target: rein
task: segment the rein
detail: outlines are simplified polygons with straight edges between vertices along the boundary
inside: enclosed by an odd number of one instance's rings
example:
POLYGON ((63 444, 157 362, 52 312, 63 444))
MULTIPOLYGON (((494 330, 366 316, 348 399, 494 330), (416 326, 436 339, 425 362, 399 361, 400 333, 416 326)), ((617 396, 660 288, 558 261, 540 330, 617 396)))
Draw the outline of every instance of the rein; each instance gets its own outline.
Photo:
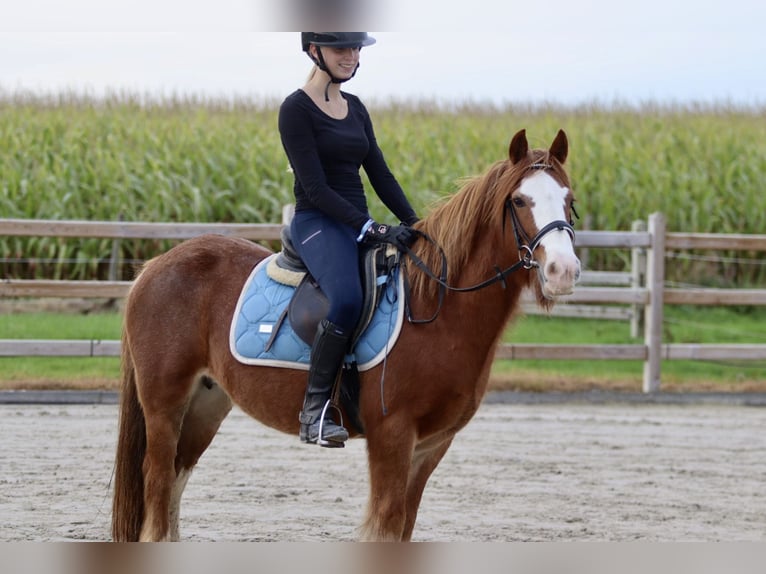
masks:
MULTIPOLYGON (((438 249, 442 260, 440 275, 437 277, 431 269, 408 247, 405 253, 424 274, 439 285, 439 292, 437 309, 429 319, 413 319, 409 303, 409 282, 404 275, 405 303, 408 322, 415 324, 423 324, 432 322, 437 318, 442 306, 446 291, 461 292, 471 292, 480 290, 499 282, 505 290, 506 286, 505 278, 512 273, 520 269, 529 270, 533 268, 539 268, 539 264, 534 258, 534 252, 546 235, 554 231, 566 231, 574 243, 575 235, 573 223, 560 220, 555 220, 545 225, 531 240, 521 225, 513 203, 510 198, 506 201, 506 207, 509 212, 519 253, 519 261, 503 270, 494 265, 495 275, 477 284, 466 287, 455 287, 447 284, 447 263, 446 256, 442 248, 429 236, 425 233, 417 230, 412 230, 418 235, 428 241, 438 249)), ((531 164, 531 169, 547 169, 549 165, 541 163, 531 164)), ((505 218, 503 218, 503 228, 505 228, 505 218)))

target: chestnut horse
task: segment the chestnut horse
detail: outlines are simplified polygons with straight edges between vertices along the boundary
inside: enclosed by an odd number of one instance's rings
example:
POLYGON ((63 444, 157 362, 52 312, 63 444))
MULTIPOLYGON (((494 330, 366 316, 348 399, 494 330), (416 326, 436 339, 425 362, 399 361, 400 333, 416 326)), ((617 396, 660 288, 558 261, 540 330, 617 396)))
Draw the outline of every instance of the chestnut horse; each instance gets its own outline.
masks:
MULTIPOLYGON (((529 149, 524 129, 511 140, 508 159, 497 162, 482 175, 466 181, 463 187, 415 226, 429 241, 420 238, 402 261, 402 270, 409 283, 409 308, 414 319, 433 317, 429 322, 406 321, 385 363, 385 397, 381 397, 382 364, 361 373, 360 413, 368 446, 369 492, 367 516, 360 533, 363 540, 410 541, 424 487, 457 433, 473 417, 485 394, 495 350, 525 288, 534 289, 540 306, 548 309, 557 297, 571 293, 580 272, 571 223, 573 196, 564 164, 568 150, 567 136, 560 130, 549 149, 529 149), (448 264, 443 280, 437 277, 444 258, 448 264)), ((298 418, 307 382, 306 370, 246 365, 236 361, 229 348, 230 325, 243 284, 255 265, 271 252, 247 240, 210 235, 188 240, 146 263, 127 296, 122 339, 122 384, 111 533, 115 541, 177 540, 181 494, 194 467, 234 404, 265 425, 283 432, 298 435, 298 418)))

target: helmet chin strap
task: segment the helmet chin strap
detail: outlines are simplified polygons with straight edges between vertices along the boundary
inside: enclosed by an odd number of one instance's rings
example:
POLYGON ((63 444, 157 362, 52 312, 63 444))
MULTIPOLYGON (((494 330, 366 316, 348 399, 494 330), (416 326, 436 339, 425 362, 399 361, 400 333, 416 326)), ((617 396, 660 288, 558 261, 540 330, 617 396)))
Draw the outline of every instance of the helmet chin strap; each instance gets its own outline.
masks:
POLYGON ((327 84, 324 91, 325 101, 329 103, 329 89, 332 84, 340 84, 349 80, 355 76, 356 72, 359 68, 359 64, 358 64, 349 78, 341 79, 334 77, 327 67, 320 47, 316 46, 318 56, 317 59, 312 58, 317 66, 329 76, 330 80, 327 84))

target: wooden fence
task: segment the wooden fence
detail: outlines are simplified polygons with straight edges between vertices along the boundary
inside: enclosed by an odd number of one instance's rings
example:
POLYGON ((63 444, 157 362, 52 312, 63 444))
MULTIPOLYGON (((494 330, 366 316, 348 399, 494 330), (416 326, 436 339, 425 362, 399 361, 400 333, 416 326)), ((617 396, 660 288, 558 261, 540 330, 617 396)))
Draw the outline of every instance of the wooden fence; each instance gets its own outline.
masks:
MULTIPOLYGON (((645 261, 645 280, 625 282, 624 274, 614 286, 614 275, 595 272, 585 273, 584 282, 564 302, 574 305, 616 305, 631 306, 635 318, 640 311, 643 321, 643 343, 618 345, 504 344, 497 349, 496 359, 526 359, 639 360, 644 362, 643 389, 646 393, 660 391, 661 364, 663 360, 766 360, 766 344, 675 344, 662 342, 663 306, 677 304, 708 305, 766 305, 766 289, 666 288, 665 283, 665 252, 687 250, 766 251, 766 235, 683 233, 667 233, 663 214, 655 213, 650 216, 646 230, 618 231, 578 231, 577 248, 625 248, 633 250, 635 260, 645 261), (599 286, 588 285, 597 282, 608 284, 599 286)), ((206 232, 257 240, 278 240, 281 224, 218 224, 63 221, 0 219, 0 236, 37 236, 128 239, 135 238, 184 240, 206 232)), ((0 296, 7 297, 121 298, 127 295, 130 281, 86 281, 1 279, 0 296)), ((114 356, 119 355, 120 341, 24 340, 0 340, 0 356, 114 356)), ((631 275, 643 275, 643 265, 635 265, 631 275)))

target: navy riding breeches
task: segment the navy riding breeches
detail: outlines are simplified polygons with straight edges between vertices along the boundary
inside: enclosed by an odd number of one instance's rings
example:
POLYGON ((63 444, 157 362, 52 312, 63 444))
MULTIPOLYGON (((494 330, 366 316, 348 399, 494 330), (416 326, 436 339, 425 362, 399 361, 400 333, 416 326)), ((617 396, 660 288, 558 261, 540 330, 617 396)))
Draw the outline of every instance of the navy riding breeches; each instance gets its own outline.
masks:
POLYGON ((329 301, 329 310, 327 319, 349 333, 355 327, 361 313, 363 298, 359 267, 359 247, 356 241, 358 231, 345 224, 340 223, 317 209, 295 211, 291 224, 292 242, 299 255, 329 301))

